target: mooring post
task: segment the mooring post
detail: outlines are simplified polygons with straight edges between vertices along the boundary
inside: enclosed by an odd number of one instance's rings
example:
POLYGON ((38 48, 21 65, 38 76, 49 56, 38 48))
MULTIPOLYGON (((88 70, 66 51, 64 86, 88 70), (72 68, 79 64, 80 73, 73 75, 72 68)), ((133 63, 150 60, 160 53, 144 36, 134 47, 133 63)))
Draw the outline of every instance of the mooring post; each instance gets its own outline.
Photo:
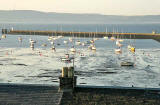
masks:
POLYGON ((76 86, 77 78, 78 77, 74 76, 74 67, 63 67, 62 70, 62 74, 59 78, 59 91, 67 92, 71 92, 74 91, 74 87, 76 86))

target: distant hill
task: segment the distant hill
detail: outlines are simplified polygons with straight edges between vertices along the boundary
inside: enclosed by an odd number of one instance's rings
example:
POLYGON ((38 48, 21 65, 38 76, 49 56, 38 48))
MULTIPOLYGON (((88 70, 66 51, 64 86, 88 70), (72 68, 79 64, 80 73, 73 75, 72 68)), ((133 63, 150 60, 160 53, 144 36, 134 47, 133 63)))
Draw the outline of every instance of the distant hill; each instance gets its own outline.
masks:
POLYGON ((125 23, 123 24, 134 23, 160 23, 160 15, 155 15, 137 16, 128 16, 110 15, 92 14, 81 14, 63 13, 47 12, 43 12, 28 10, 11 10, 13 11, 0 10, 0 23, 40 23, 63 24, 105 24, 109 23, 110 24, 120 24, 125 23))

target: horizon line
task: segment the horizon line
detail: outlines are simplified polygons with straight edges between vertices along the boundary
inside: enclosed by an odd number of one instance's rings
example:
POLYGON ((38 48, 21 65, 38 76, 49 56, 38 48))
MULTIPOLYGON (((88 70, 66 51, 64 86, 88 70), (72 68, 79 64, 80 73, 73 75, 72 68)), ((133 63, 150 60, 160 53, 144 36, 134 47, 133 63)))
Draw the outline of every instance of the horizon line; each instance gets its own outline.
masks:
POLYGON ((160 14, 153 14, 139 15, 121 15, 111 14, 113 15, 109 14, 95 13, 80 13, 66 12, 54 12, 56 11, 50 12, 37 10, 33 10, 32 9, 30 10, 29 10, 25 9, 27 10, 23 9, 19 10, 20 9, 15 9, 11 10, 0 10, 1 11, 32 11, 46 13, 53 13, 66 14, 72 14, 79 15, 77 14, 81 15, 85 14, 84 15, 86 14, 91 15, 97 15, 110 16, 126 16, 130 17, 135 16, 159 16, 160 14))

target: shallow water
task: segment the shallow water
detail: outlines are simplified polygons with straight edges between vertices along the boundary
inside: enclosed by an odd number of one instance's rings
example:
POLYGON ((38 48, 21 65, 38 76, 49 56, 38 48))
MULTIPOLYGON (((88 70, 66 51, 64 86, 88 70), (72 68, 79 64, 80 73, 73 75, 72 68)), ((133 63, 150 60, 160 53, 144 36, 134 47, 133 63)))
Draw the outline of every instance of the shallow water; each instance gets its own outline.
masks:
MULTIPOLYGON (((160 49, 160 44, 156 41, 149 39, 142 40, 135 39, 137 40, 129 40, 125 39, 123 43, 123 51, 122 55, 118 55, 114 54, 115 43, 110 40, 100 39, 95 42, 95 44, 97 49, 96 52, 92 52, 86 47, 76 46, 76 50, 85 54, 86 58, 81 58, 78 52, 75 56, 75 73, 78 77, 77 84, 82 85, 110 86, 124 86, 129 87, 133 85, 136 87, 150 87, 154 88, 156 87, 160 87, 160 55, 159 57, 160 49), (135 67, 121 67, 120 62, 125 60, 129 60, 135 63, 135 67), (128 43, 133 43, 136 47, 136 51, 135 55, 128 52, 127 47, 128 43)), ((63 42, 64 40, 68 40, 68 38, 63 38, 56 41, 56 43, 60 43, 60 46, 56 45, 56 52, 52 52, 50 49, 50 44, 48 40, 48 37, 44 36, 36 36, 7 35, 7 38, 0 40, 0 82, 5 83, 25 83, 30 84, 34 83, 39 84, 49 84, 58 85, 58 78, 61 74, 61 68, 64 66, 72 66, 72 63, 68 64, 61 62, 60 58, 63 56, 72 45, 72 44, 65 45, 63 42), (35 45, 35 49, 33 52, 29 47, 29 37, 37 41, 35 45), (18 37, 21 36, 23 39, 22 43, 18 42, 18 37), (43 42, 47 44, 47 47, 42 47, 43 42), (40 56, 39 51, 41 54, 40 56)), ((85 38, 77 38, 77 40, 85 41, 90 40, 89 38, 83 39, 85 38)))

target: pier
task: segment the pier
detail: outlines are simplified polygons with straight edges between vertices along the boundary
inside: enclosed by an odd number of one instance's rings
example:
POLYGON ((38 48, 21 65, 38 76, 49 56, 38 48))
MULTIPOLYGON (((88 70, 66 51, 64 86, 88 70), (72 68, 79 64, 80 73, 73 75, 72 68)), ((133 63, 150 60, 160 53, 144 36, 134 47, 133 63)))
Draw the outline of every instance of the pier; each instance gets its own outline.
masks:
POLYGON ((0 83, 0 105, 59 105, 63 94, 62 92, 58 92, 58 87, 50 85, 34 84, 16 84, 0 83))
POLYGON ((57 105, 159 105, 160 103, 160 89, 158 88, 147 88, 129 87, 125 87, 105 86, 92 86, 80 85, 76 85, 77 78, 74 75, 74 68, 72 67, 63 67, 62 70, 62 74, 59 78, 59 86, 48 85, 24 84, 0 84, 0 104, 5 105, 57 105))
POLYGON ((113 36, 117 38, 128 39, 153 39, 157 41, 160 41, 160 34, 153 31, 152 33, 128 33, 112 32, 71 32, 55 31, 46 31, 30 30, 16 30, 2 29, 2 34, 18 35, 36 35, 51 36, 57 36, 61 35, 67 37, 83 37, 83 38, 87 37, 91 37, 102 38, 106 36, 111 37, 113 36))

